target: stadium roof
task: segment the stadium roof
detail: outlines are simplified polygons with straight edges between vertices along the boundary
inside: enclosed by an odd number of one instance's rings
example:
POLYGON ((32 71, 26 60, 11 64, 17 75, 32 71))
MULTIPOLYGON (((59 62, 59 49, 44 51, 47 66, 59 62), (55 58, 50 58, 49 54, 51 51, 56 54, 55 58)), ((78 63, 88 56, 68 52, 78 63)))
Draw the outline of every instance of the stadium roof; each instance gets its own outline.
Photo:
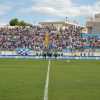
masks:
POLYGON ((39 22, 39 24, 44 25, 49 24, 47 25, 52 24, 57 24, 68 25, 72 25, 84 27, 78 24, 78 23, 66 21, 46 21, 44 22, 39 22))

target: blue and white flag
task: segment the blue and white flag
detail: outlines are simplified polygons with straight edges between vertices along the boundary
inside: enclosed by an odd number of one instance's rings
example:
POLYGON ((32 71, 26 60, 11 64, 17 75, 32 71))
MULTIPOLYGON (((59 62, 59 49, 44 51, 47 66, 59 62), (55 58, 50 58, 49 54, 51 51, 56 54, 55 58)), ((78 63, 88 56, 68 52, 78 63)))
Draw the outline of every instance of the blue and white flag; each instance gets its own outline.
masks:
POLYGON ((16 51, 18 55, 24 56, 28 56, 32 55, 32 50, 31 50, 27 48, 17 48, 16 51))

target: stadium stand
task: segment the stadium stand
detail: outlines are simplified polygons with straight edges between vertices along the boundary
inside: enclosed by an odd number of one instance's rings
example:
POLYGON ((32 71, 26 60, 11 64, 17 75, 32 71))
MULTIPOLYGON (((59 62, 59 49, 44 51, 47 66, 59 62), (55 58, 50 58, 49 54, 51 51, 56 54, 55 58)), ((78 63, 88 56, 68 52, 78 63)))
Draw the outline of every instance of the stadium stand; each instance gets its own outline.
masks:
POLYGON ((0 55, 9 55, 32 56, 36 56, 40 57, 44 55, 46 52, 46 56, 51 53, 51 56, 55 56, 56 55, 60 57, 72 56, 100 56, 100 49, 99 51, 100 45, 100 35, 98 34, 91 34, 81 33, 81 29, 83 29, 79 26, 71 25, 64 28, 60 28, 59 30, 55 27, 53 25, 49 27, 48 26, 42 27, 38 26, 28 27, 12 27, 14 28, 2 27, 0 29, 0 55), (7 53, 8 52, 10 53, 7 53))

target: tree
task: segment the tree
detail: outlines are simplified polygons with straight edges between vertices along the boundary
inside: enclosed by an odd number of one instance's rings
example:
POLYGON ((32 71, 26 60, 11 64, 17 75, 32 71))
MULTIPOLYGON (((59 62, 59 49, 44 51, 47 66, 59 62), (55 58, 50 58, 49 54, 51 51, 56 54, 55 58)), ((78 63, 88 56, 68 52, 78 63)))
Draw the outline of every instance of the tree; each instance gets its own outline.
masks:
POLYGON ((18 24, 18 26, 27 26, 27 25, 24 21, 20 21, 18 24))
POLYGON ((12 19, 11 20, 9 23, 11 26, 17 26, 19 23, 18 19, 16 18, 12 19))
POLYGON ((23 20, 19 21, 19 19, 15 18, 13 19, 11 19, 9 23, 10 26, 34 26, 31 24, 27 23, 24 21, 23 20))

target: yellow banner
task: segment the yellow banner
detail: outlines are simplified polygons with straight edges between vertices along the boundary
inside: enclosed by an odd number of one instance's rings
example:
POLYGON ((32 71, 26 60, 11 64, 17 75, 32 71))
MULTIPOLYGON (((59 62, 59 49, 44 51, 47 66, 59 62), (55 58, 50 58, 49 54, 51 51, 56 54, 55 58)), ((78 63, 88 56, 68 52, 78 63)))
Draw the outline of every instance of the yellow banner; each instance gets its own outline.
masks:
POLYGON ((44 40, 45 44, 46 49, 47 48, 49 43, 49 34, 47 32, 45 35, 45 42, 44 40))

